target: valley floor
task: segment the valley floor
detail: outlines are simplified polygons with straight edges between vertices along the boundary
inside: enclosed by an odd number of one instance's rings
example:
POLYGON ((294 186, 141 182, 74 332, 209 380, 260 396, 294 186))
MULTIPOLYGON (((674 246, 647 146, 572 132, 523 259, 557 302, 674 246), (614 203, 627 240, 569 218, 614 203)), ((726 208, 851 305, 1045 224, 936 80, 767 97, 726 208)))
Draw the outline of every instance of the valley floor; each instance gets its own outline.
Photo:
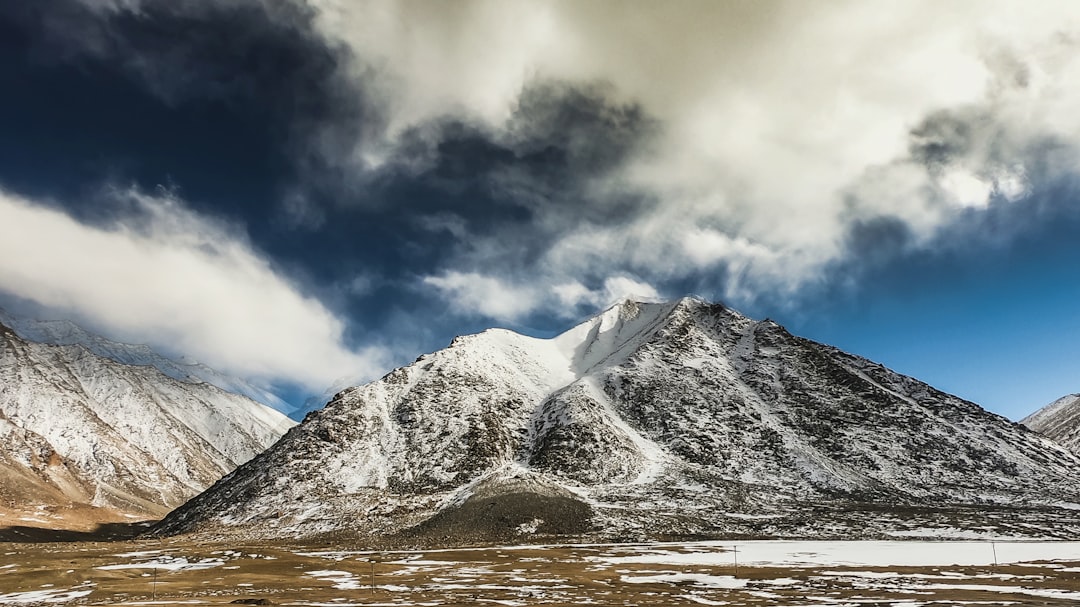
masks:
POLYGON ((1080 605, 1080 542, 759 541, 618 545, 527 546, 413 551, 369 552, 339 546, 199 545, 176 539, 134 541, 0 544, 0 604, 175 605, 267 604, 339 607, 367 605, 393 606, 590 604, 597 605, 958 605, 1080 605))

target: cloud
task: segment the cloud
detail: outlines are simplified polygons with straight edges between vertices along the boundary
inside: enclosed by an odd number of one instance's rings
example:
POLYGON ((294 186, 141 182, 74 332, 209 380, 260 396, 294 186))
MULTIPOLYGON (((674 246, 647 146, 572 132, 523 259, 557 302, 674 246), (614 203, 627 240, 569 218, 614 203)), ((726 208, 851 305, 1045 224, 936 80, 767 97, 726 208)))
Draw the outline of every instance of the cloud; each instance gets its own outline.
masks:
MULTIPOLYGON (((655 284, 667 284, 707 272, 715 277, 708 290, 741 303, 764 294, 783 299, 816 282, 853 249, 847 244, 851 231, 882 217, 903 224, 907 247, 932 246, 941 230, 972 217, 964 212, 1020 202, 1060 176, 1076 170, 1060 152, 1054 172, 1031 166, 1038 147, 1054 137, 1065 149, 1077 149, 1080 127, 1073 108, 1080 99, 1075 29, 1080 22, 1080 7, 1061 3, 961 2, 945 6, 924 0, 885 7, 857 2, 712 2, 641 5, 627 12, 603 3, 482 1, 441 4, 378 1, 313 3, 317 30, 351 50, 355 75, 377 89, 389 108, 381 143, 361 142, 353 156, 366 158, 365 171, 394 163, 401 137, 451 116, 506 152, 498 171, 480 171, 496 203, 526 207, 531 239, 510 221, 487 233, 472 231, 466 244, 444 258, 448 268, 511 282, 525 271, 564 293, 550 302, 583 300, 574 286, 626 271, 655 284), (589 107, 631 108, 638 124, 656 125, 646 137, 619 138, 620 120, 598 121, 596 130, 548 119, 589 107), (571 184, 557 184, 523 162, 530 150, 546 150, 546 163, 571 184), (550 96, 539 107, 533 102, 538 81, 590 94, 550 96), (611 156, 593 153, 571 163, 577 145, 610 144, 611 156)), ((429 150, 448 140, 430 129, 429 150)), ((446 292, 462 295, 463 283, 446 292)))
POLYGON ((442 275, 423 277, 422 282, 437 289, 450 303, 454 312, 467 316, 484 316, 506 322, 516 322, 539 310, 555 310, 555 314, 562 318, 577 318, 577 310, 586 305, 590 309, 606 306, 624 299, 640 301, 658 301, 662 297, 652 285, 625 275, 608 276, 599 287, 591 289, 580 282, 569 282, 547 287, 554 278, 546 277, 528 284, 515 284, 501 278, 475 273, 463 273, 451 271, 442 275))
POLYGON ((1009 205, 1018 214, 1079 170, 1080 4, 962 0, 948 4, 919 0, 886 6, 859 2, 697 2, 640 4, 629 9, 607 2, 483 0, 442 3, 385 0, 229 1, 85 0, 95 28, 51 27, 70 43, 87 30, 84 53, 107 54, 172 103, 210 94, 230 99, 287 99, 302 91, 298 107, 284 107, 301 181, 283 200, 281 215, 290 226, 335 230, 335 213, 360 209, 370 223, 394 221, 395 266, 466 314, 519 320, 537 312, 563 316, 562 307, 603 305, 611 277, 627 276, 663 295, 681 294, 684 284, 739 305, 764 297, 787 302, 835 272, 921 248, 939 247, 946 236, 975 238, 984 218, 1009 205), (176 45, 146 41, 146 26, 160 22, 219 24, 176 45), (262 61, 245 70, 245 47, 288 50, 254 56, 292 58, 286 62, 262 61), (205 49, 232 59, 217 64, 205 49), (206 45, 223 33, 231 43, 206 45), (280 80, 273 65, 289 66, 280 80))
POLYGON ((662 298, 654 287, 646 283, 627 276, 613 276, 607 278, 600 289, 591 290, 580 283, 576 282, 567 283, 555 286, 553 292, 560 305, 571 310, 583 305, 588 305, 595 308, 610 305, 621 300, 628 299, 636 301, 657 301, 662 298))
POLYGON ((532 311, 537 305, 538 293, 535 289, 507 284, 497 278, 476 273, 465 273, 452 271, 439 276, 427 276, 422 281, 442 292, 456 312, 466 315, 482 315, 498 319, 515 320, 532 311))
POLYGON ((341 375, 375 375, 385 362, 383 352, 375 347, 356 352, 342 345, 343 322, 318 301, 307 296, 276 269, 237 232, 187 209, 181 201, 164 191, 153 195, 130 189, 112 191, 109 195, 118 213, 98 226, 79 222, 65 212, 0 190, 0 290, 80 317, 118 337, 146 340, 164 350, 193 356, 218 369, 248 378, 292 382, 320 391, 341 375))

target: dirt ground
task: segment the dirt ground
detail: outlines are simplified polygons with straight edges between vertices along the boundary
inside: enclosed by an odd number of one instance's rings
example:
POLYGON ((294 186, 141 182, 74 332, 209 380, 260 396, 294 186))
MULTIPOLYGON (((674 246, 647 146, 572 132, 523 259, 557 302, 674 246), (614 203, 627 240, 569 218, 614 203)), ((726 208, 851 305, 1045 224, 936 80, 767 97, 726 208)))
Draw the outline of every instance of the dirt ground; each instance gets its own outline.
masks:
POLYGON ((0 604, 173 605, 219 605, 233 603, 326 606, 374 605, 385 606, 498 605, 855 605, 1080 605, 1080 560, 980 566, 910 567, 776 566, 736 566, 731 545, 666 545, 663 552, 676 562, 683 556, 703 557, 712 564, 632 562, 652 547, 627 545, 506 547, 370 553, 347 546, 200 545, 178 538, 159 540, 94 542, 0 543, 0 604))
POLYGON ((38 506, 31 509, 23 508, 17 509, 0 506, 0 542, 27 542, 88 541, 130 539, 143 532, 153 521, 144 516, 106 508, 100 508, 79 504, 69 504, 60 506, 38 506))

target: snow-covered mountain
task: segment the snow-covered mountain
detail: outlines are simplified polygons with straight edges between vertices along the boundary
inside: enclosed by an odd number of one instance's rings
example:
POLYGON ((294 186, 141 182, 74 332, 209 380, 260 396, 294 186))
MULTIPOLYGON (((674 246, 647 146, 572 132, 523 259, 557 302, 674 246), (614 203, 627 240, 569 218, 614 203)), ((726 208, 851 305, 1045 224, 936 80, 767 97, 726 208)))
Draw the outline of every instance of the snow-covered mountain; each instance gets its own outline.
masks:
POLYGON ((167 376, 152 366, 125 365, 96 354, 83 345, 49 345, 26 341, 4 325, 0 327, 0 508, 23 510, 51 506, 89 505, 146 515, 164 514, 272 444, 295 423, 269 407, 203 382, 182 382, 167 376))
POLYGON ((622 303, 552 339, 537 339, 498 329, 455 339, 447 349, 426 355, 370 384, 344 391, 271 448, 171 514, 158 527, 159 534, 195 531, 263 536, 346 535, 381 542, 443 542, 567 535, 615 539, 729 535, 855 537, 888 534, 995 532, 1030 536, 1080 533, 1072 507, 1080 502, 1080 461, 1054 442, 972 404, 867 360, 790 334, 772 321, 753 321, 721 305, 685 299, 667 304, 622 303))
POLYGON ((206 382, 228 392, 245 396, 285 414, 293 413, 295 408, 272 392, 242 379, 224 374, 199 362, 178 361, 161 355, 146 345, 116 342, 88 331, 68 320, 40 320, 14 316, 0 308, 0 323, 11 329, 20 337, 31 342, 56 345, 81 345, 94 354, 123 364, 154 367, 171 378, 188 383, 206 382))
POLYGON ((1056 441, 1074 453, 1080 455, 1080 394, 1071 394, 1058 399, 1025 418, 1019 423, 1056 441))

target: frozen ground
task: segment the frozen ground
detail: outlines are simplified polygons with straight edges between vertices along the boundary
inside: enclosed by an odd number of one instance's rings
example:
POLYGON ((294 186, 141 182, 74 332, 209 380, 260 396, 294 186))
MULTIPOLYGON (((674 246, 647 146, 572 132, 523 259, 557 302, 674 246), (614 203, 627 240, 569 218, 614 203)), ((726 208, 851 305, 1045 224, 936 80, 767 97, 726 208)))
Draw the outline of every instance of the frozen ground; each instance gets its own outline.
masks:
POLYGON ((1080 542, 944 542, 922 541, 826 542, 768 541, 609 545, 491 547, 467 549, 373 552, 337 546, 204 546, 174 541, 77 544, 0 544, 0 604, 191 605, 229 604, 233 600, 266 598, 280 605, 320 606, 373 605, 410 607, 473 604, 517 606, 549 604, 636 605, 867 605, 1066 605, 1080 603, 1080 542))
POLYGON ((595 557, 599 560, 612 564, 723 565, 734 564, 737 551, 739 563, 745 566, 768 567, 795 567, 799 568, 827 566, 906 567, 959 565, 966 566, 980 566, 1052 560, 1080 561, 1080 542, 1015 542, 865 541, 749 541, 745 542, 705 542, 699 543, 636 545, 612 549, 613 556, 595 557))

